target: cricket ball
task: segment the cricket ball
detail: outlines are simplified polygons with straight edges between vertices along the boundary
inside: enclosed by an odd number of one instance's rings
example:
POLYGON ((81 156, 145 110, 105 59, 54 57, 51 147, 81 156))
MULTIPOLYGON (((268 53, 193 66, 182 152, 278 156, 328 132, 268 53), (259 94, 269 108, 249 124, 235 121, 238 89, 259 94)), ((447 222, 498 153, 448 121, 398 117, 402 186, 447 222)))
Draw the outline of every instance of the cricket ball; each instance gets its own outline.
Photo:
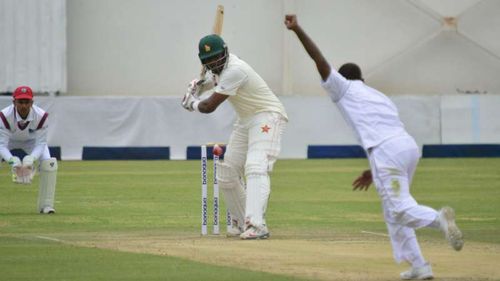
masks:
POLYGON ((223 153, 224 152, 222 147, 217 144, 216 143, 213 147, 213 154, 217 156, 221 156, 223 153))

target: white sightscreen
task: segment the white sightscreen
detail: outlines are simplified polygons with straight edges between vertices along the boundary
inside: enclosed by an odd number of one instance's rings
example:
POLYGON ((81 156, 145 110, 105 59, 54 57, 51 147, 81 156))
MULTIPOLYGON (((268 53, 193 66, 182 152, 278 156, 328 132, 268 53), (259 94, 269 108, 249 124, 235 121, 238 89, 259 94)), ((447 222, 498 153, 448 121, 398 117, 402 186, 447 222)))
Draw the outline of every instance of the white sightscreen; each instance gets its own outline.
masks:
POLYGON ((60 92, 66 92, 67 87, 66 78, 66 0, 0 0, 0 92, 12 92, 18 85, 27 85, 32 87, 34 91, 51 93, 60 92))
MULTIPOLYGON (((185 111, 180 105, 180 98, 164 97, 38 97, 35 102, 50 113, 48 121, 49 128, 48 141, 50 146, 60 146, 63 160, 81 160, 83 146, 104 146, 113 147, 136 146, 170 146, 171 159, 186 159, 186 146, 211 142, 224 143, 228 141, 236 117, 230 105, 226 102, 211 115, 185 111)), ((444 96, 406 96, 391 97, 398 108, 401 118, 407 130, 416 140, 419 145, 428 144, 483 144, 500 143, 500 111, 496 108, 500 101, 500 95, 444 96)), ((307 145, 353 145, 357 143, 353 133, 328 97, 295 97, 281 97, 289 117, 289 122, 282 139, 282 150, 279 158, 307 158, 307 145)), ((10 97, 0 97, 0 109, 12 103, 10 97)))

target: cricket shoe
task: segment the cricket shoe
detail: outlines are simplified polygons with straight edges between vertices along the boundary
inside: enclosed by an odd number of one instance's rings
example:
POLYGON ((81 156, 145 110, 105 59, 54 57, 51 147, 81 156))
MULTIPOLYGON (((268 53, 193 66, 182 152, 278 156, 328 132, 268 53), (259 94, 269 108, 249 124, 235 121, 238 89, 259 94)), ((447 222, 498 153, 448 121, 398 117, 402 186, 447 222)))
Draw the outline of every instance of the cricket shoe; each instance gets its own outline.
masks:
POLYGON ((238 221, 236 220, 232 220, 232 224, 231 224, 230 228, 228 228, 226 233, 226 237, 239 237, 243 232, 243 231, 242 227, 238 225, 238 221))
POLYGON ((399 277, 403 280, 414 280, 412 279, 419 280, 428 280, 433 279, 433 273, 430 264, 426 263, 424 266, 420 267, 411 267, 408 271, 402 272, 399 277))
POLYGON ((258 227, 251 225, 249 225, 246 230, 242 233, 240 234, 240 238, 244 240, 266 239, 269 238, 270 234, 266 226, 264 224, 262 227, 258 227))
POLYGON ((243 232, 243 231, 240 227, 236 226, 232 226, 227 230, 226 235, 228 237, 236 237, 240 236, 243 232))
POLYGON ((41 212, 39 213, 44 214, 53 214, 55 213, 55 209, 51 207, 45 207, 39 211, 41 212))
POLYGON ((440 227, 449 243, 455 251, 459 251, 462 249, 464 242, 462 233, 457 226, 455 222, 455 214, 454 210, 450 207, 443 207, 439 213, 439 217, 440 227))

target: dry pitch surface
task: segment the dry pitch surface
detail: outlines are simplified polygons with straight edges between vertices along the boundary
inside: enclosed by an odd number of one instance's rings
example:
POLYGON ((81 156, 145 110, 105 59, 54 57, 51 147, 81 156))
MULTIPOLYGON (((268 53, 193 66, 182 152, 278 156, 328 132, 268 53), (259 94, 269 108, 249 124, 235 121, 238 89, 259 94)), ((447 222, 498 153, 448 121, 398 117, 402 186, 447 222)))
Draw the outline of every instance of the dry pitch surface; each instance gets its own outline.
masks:
MULTIPOLYGON (((302 235, 294 233, 283 234, 277 233, 267 240, 244 241, 233 238, 227 238, 222 235, 202 237, 187 234, 172 236, 168 234, 116 234, 74 235, 56 238, 63 242, 78 246, 102 248, 128 252, 173 256, 210 264, 230 266, 250 270, 288 275, 310 280, 399 280, 399 272, 406 270, 408 265, 396 265, 392 258, 390 243, 386 235, 382 233, 363 232, 358 234, 338 236, 321 233, 302 235)), ((467 241, 462 252, 454 252, 444 241, 421 241, 422 250, 427 259, 431 262, 436 280, 500 280, 500 245, 467 241)), ((53 239, 45 236, 41 239, 53 239)))

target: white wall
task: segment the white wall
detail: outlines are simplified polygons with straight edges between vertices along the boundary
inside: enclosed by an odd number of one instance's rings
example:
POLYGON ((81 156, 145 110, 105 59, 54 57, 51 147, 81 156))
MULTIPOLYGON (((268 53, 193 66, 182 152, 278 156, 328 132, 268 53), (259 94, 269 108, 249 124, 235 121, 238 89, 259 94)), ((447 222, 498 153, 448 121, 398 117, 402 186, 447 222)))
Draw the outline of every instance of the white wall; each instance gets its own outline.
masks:
POLYGON ((475 91, 500 95, 500 44, 498 38, 500 31, 500 1, 492 0, 317 0, 253 0, 191 0, 72 0, 67 2, 68 40, 68 95, 178 96, 184 93, 187 82, 197 75, 200 67, 197 57, 197 43, 200 38, 210 32, 217 4, 226 6, 223 35, 230 49, 252 65, 263 77, 278 95, 297 95, 318 96, 324 94, 318 83, 319 77, 314 66, 294 36, 283 26, 283 15, 290 12, 297 13, 302 24, 323 51, 324 55, 335 66, 351 61, 360 63, 369 84, 390 95, 446 95, 475 91), (443 21, 447 17, 453 17, 453 20, 443 21))
POLYGON ((67 91, 66 76, 66 0, 0 0, 0 92, 13 92, 19 85, 29 85, 37 92, 43 92, 54 93, 67 91))
MULTIPOLYGON (((82 146, 170 146, 172 159, 185 159, 186 147, 211 142, 225 143, 229 138, 236 115, 229 104, 225 104, 215 112, 209 115, 185 111, 180 105, 180 99, 172 97, 56 97, 54 98, 36 98, 35 102, 44 108, 49 112, 49 145, 61 147, 63 160, 81 159, 82 146)), ((392 98, 399 110, 401 118, 410 134, 414 136, 418 144, 435 144, 500 143, 500 112, 497 105, 500 104, 500 96, 477 95, 464 97, 450 96, 400 96, 392 98)), ((289 116, 288 126, 283 137, 281 158, 306 158, 308 145, 320 144, 327 145, 350 145, 357 144, 355 138, 338 111, 328 97, 295 97, 281 97, 289 116)), ((11 103, 11 98, 0 96, 0 109, 11 103)))
POLYGON ((248 60, 256 70, 264 76, 273 90, 281 93, 282 69, 282 25, 272 22, 282 18, 282 1, 257 0, 253 1, 211 1, 197 0, 193 1, 133 0, 73 0, 68 2, 68 79, 70 95, 137 95, 178 96, 184 93, 188 82, 200 73, 200 64, 197 56, 199 39, 211 32, 217 4, 224 4, 226 12, 224 20, 223 35, 230 49, 244 59, 248 60))

